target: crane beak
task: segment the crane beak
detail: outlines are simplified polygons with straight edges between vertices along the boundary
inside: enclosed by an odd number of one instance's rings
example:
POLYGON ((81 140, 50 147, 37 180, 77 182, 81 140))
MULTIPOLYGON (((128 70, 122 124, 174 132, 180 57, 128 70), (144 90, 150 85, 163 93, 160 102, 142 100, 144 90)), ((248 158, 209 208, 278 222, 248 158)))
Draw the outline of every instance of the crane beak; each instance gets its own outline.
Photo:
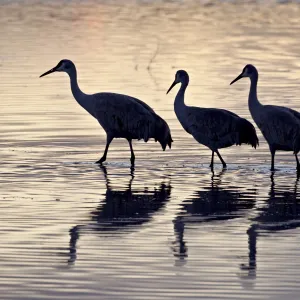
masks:
POLYGON ((57 67, 55 67, 46 72, 41 75, 40 74, 40 78, 47 75, 52 73, 56 71, 57 69, 57 67))
POLYGON ((233 80, 230 84, 231 85, 237 81, 244 77, 242 72, 240 75, 233 80))
POLYGON ((168 94, 177 83, 176 80, 172 83, 172 84, 168 90, 166 94, 168 94))

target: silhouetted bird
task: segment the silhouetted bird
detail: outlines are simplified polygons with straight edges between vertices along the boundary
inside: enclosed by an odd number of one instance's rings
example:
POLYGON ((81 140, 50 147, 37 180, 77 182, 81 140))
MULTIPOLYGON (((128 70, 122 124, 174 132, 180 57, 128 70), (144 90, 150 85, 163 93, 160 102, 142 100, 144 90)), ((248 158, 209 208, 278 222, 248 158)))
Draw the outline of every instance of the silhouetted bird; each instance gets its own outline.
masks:
POLYGON ((140 100, 123 94, 108 93, 86 94, 82 92, 78 85, 76 68, 73 62, 65 59, 60 61, 57 66, 46 72, 39 77, 42 77, 54 72, 65 72, 69 75, 71 83, 71 89, 74 97, 79 104, 98 121, 105 131, 107 136, 106 148, 102 157, 96 163, 101 163, 105 161, 110 143, 115 138, 124 138, 128 140, 131 152, 131 163, 134 164, 135 158, 132 146, 132 140, 135 139, 141 140, 142 139, 146 142, 152 137, 161 144, 163 151, 167 145, 171 148, 172 140, 170 130, 168 124, 150 108, 147 104, 140 100))
POLYGON ((134 174, 132 170, 130 182, 125 190, 115 190, 110 187, 110 182, 107 175, 107 169, 103 166, 101 166, 106 182, 106 191, 105 198, 95 210, 91 212, 91 222, 84 225, 77 225, 70 230, 70 258, 69 262, 74 262, 76 258, 76 246, 81 232, 86 232, 91 231, 100 233, 105 232, 126 231, 126 228, 133 226, 138 230, 139 226, 151 220, 152 215, 164 207, 170 198, 171 192, 171 187, 170 183, 166 184, 162 182, 159 187, 151 191, 147 188, 141 191, 140 190, 132 191, 132 182, 134 178, 134 174))
POLYGON ((196 139, 195 140, 211 149, 212 153, 210 168, 213 168, 214 160, 214 153, 216 153, 221 161, 225 168, 226 164, 219 153, 218 149, 229 147, 233 145, 249 144, 255 148, 258 146, 258 140, 255 129, 250 122, 229 111, 223 109, 209 108, 204 108, 189 106, 185 104, 184 99, 185 91, 189 83, 189 77, 186 71, 180 70, 176 72, 175 80, 167 92, 167 93, 178 83, 182 83, 175 99, 174 105, 175 113, 183 128, 196 139))
POLYGON ((297 166, 297 170, 300 171, 300 164, 297 155, 300 149, 300 113, 287 107, 271 105, 262 105, 257 98, 257 93, 258 71, 253 65, 247 64, 240 75, 229 84, 232 84, 244 77, 249 77, 251 82, 248 100, 249 109, 253 119, 261 131, 267 142, 268 143, 272 158, 271 163, 271 170, 274 171, 274 162, 275 152, 278 150, 293 151, 296 159, 297 166))
POLYGON ((201 190, 194 193, 191 199, 185 199, 181 205, 181 210, 173 221, 176 240, 174 243, 173 250, 175 256, 183 258, 187 255, 187 246, 184 237, 184 231, 187 224, 203 223, 234 219, 243 216, 248 211, 254 207, 255 203, 254 198, 255 192, 250 190, 246 192, 240 192, 238 187, 220 187, 221 182, 221 178, 224 173, 224 169, 217 177, 214 173, 211 180, 211 184, 208 188, 204 186, 201 190))

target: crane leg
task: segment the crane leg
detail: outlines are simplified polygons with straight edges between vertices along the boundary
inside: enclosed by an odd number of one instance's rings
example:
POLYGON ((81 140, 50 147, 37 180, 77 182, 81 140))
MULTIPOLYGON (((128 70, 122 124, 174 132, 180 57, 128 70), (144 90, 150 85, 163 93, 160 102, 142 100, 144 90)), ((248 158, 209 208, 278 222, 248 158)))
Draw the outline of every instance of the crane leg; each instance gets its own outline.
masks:
POLYGON ((275 154, 275 150, 271 150, 271 171, 275 171, 274 164, 275 154))
POLYGON ((222 163, 223 167, 224 168, 228 167, 227 166, 225 162, 221 156, 218 150, 216 152, 218 156, 222 163))
POLYGON ((297 172, 299 172, 300 170, 300 165, 297 154, 295 154, 295 156, 297 164, 297 172))
POLYGON ((210 168, 213 169, 214 161, 214 151, 212 151, 211 161, 210 168))
POLYGON ((107 135, 106 147, 103 155, 96 163, 101 164, 106 160, 106 158, 109 146, 113 139, 113 137, 107 135))
POLYGON ((130 161, 131 159, 131 164, 134 165, 135 159, 135 157, 132 145, 132 140, 130 139, 128 139, 129 144, 131 153, 131 157, 130 161))

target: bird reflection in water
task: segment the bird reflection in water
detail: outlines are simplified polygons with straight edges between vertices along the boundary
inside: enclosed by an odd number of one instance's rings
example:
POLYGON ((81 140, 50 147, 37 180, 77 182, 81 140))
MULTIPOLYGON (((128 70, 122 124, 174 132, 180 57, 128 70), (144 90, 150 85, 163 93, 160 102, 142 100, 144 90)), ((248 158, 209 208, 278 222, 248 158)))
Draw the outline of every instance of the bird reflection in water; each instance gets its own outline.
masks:
POLYGON ((77 244, 81 234, 89 232, 96 232, 100 234, 105 232, 107 238, 107 232, 116 232, 125 231, 132 226, 138 230, 138 226, 150 221, 153 214, 163 208, 170 198, 171 191, 171 187, 170 183, 161 182, 158 188, 156 187, 151 192, 147 187, 142 190, 132 190, 132 183, 134 179, 134 169, 131 167, 130 179, 127 188, 124 190, 111 189, 110 181, 108 177, 106 166, 99 166, 104 175, 106 183, 106 191, 105 198, 91 214, 91 221, 87 224, 74 226, 70 231, 70 255, 69 262, 70 264, 74 263, 77 257, 77 244))
POLYGON ((201 190, 194 193, 192 199, 185 199, 181 205, 181 209, 174 221, 174 230, 176 239, 172 244, 173 253, 175 257, 179 258, 179 260, 184 260, 188 255, 188 250, 186 242, 184 239, 184 232, 187 224, 208 222, 221 221, 237 218, 243 216, 246 212, 254 207, 255 203, 255 190, 239 191, 239 187, 231 186, 220 187, 222 177, 226 171, 224 168, 220 173, 216 175, 213 173, 211 180, 210 186, 202 188, 201 190))
POLYGON ((291 190, 288 190, 288 186, 276 187, 275 183, 274 174, 272 171, 271 178, 271 185, 268 197, 265 202, 265 206, 256 208, 257 214, 252 220, 252 223, 247 231, 249 252, 248 257, 248 264, 240 264, 240 269, 244 272, 240 274, 240 278, 251 279, 256 279, 256 270, 257 264, 256 260, 257 248, 257 239, 260 237, 265 237, 270 234, 285 230, 293 229, 300 226, 300 202, 297 201, 297 187, 299 179, 299 173, 291 190))

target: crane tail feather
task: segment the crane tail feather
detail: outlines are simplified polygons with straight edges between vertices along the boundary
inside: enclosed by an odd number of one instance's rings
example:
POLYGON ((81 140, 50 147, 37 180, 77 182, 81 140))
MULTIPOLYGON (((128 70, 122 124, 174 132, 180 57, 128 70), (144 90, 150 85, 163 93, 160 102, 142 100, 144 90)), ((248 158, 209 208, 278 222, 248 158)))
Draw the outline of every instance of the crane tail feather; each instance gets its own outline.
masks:
POLYGON ((255 148, 255 150, 258 145, 259 147, 259 141, 257 136, 256 131, 254 127, 250 122, 245 119, 242 119, 242 117, 239 121, 238 131, 238 135, 236 143, 238 145, 244 144, 248 144, 255 148))
POLYGON ((154 138, 160 143, 163 150, 164 152, 166 148, 168 145, 170 149, 173 141, 171 135, 170 129, 167 123, 167 122, 157 115, 156 114, 156 119, 154 133, 154 138))

